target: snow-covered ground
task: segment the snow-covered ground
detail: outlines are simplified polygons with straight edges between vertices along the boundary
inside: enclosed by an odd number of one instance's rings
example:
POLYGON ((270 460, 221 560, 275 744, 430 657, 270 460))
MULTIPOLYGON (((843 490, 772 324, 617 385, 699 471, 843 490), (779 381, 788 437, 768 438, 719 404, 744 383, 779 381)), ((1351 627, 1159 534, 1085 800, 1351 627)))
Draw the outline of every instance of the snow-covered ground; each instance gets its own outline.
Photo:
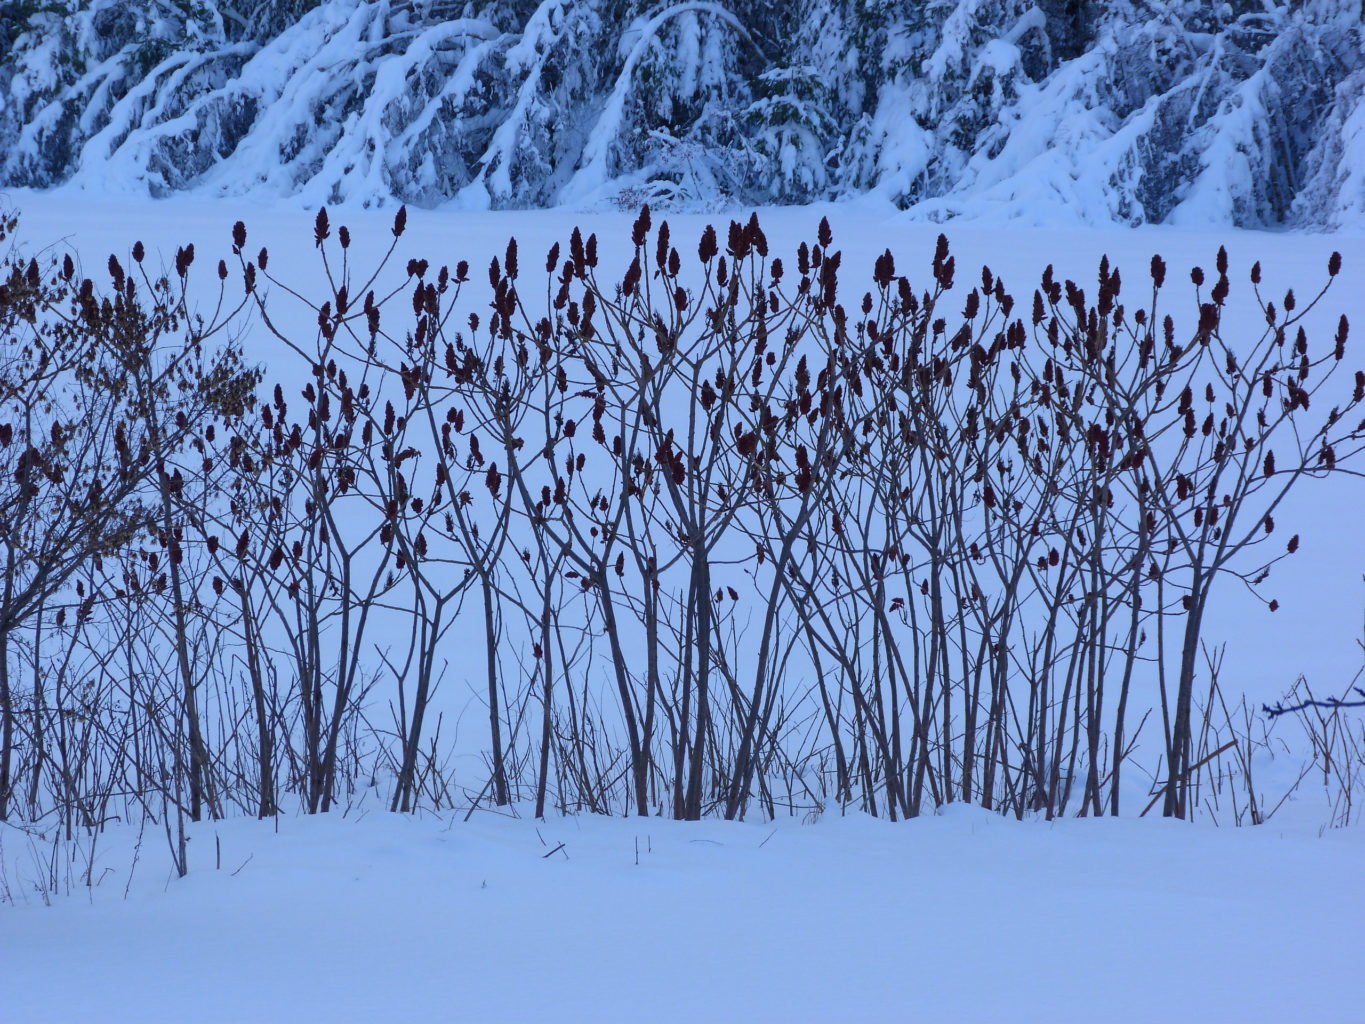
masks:
MULTIPOLYGON (((148 830, 132 885, 127 887, 132 834, 116 831, 104 839, 95 874, 107 878, 88 895, 80 887, 48 908, 31 888, 0 910, 0 1018, 7 1023, 344 1022, 925 1022, 1359 1022, 1365 999, 1359 952, 1365 947, 1365 830, 1215 829, 1150 819, 1009 823, 987 812, 962 808, 896 825, 859 816, 772 824, 586 818, 537 822, 488 815, 408 818, 384 814, 205 823, 192 831, 190 876, 177 881, 168 869, 164 837, 148 830)), ((9 860, 20 859, 12 832, 4 845, 9 860)))
MULTIPOLYGON (((540 822, 485 813, 401 817, 380 813, 381 794, 335 816, 193 825, 188 878, 174 877, 163 832, 120 825, 91 842, 59 843, 0 824, 0 1022, 491 1021, 1307 1021, 1348 1024, 1365 1020, 1365 829, 1324 830, 1305 807, 1290 808, 1257 829, 1130 819, 1011 822, 967 807, 897 825, 828 810, 821 820, 737 823, 583 818, 540 822)), ((1365 539, 1359 528, 1360 481, 1308 486, 1278 518, 1305 539, 1301 554, 1275 571, 1276 615, 1227 586, 1218 593, 1209 639, 1229 643, 1224 688, 1257 702, 1276 699, 1302 671, 1320 692, 1341 692, 1359 666, 1365 539)), ((1365 327, 1365 237, 1186 231, 1039 231, 955 224, 946 228, 966 280, 985 261, 1020 295, 1028 295, 1044 263, 1086 282, 1104 252, 1136 287, 1153 252, 1163 253, 1177 278, 1227 244, 1233 260, 1234 306, 1251 261, 1261 259, 1271 289, 1315 290, 1334 248, 1345 255, 1343 272, 1324 307, 1323 336, 1341 311, 1365 327)), ((176 246, 193 240, 206 271, 228 251, 230 224, 242 218, 276 267, 312 274, 311 211, 184 199, 155 203, 14 192, 5 199, 22 211, 21 242, 35 250, 61 239, 95 268, 139 238, 168 261, 176 246)), ((542 251, 578 222, 608 238, 628 230, 624 215, 414 213, 397 255, 482 266, 515 233, 527 254, 542 251)), ((886 246, 909 275, 927 277, 937 226, 900 222, 889 208, 868 206, 770 211, 762 216, 774 251, 788 251, 828 213, 852 283, 886 246)), ((386 242, 391 212, 333 211, 333 224, 348 223, 359 245, 386 242)), ((696 237, 704 218, 674 216, 674 231, 696 237)), ((251 337, 247 350, 270 365, 281 356, 251 337)))

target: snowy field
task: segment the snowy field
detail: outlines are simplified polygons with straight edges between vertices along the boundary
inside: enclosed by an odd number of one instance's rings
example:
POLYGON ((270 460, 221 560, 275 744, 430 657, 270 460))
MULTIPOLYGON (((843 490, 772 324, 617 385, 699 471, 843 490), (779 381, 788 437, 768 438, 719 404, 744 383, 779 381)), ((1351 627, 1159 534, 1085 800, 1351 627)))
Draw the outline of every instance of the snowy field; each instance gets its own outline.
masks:
MULTIPOLYGON (((1321 828, 1326 815, 1306 795, 1293 797, 1266 826, 1238 829, 1146 819, 1012 822, 966 807, 896 825, 831 810, 816 821, 674 823, 655 819, 529 819, 486 812, 393 817, 380 796, 356 799, 346 814, 193 825, 188 878, 175 878, 162 831, 124 828, 67 846, 0 824, 0 1022, 503 1021, 1305 1021, 1348 1024, 1365 1020, 1365 830, 1321 828)), ((1223 688, 1254 703, 1277 700, 1303 672, 1319 692, 1342 693, 1360 666, 1365 562, 1361 481, 1342 479, 1304 488, 1278 518, 1305 539, 1301 553, 1274 572, 1275 615, 1229 586, 1219 591, 1207 636, 1229 646, 1223 688)), ((1064 276, 1090 282, 1102 253, 1138 283, 1153 252, 1163 253, 1176 281, 1228 245, 1235 306, 1252 260, 1261 260, 1271 289, 1317 290, 1332 250, 1342 251, 1345 269, 1322 308, 1321 337, 1342 311, 1365 328, 1365 236, 1138 230, 1050 230, 954 224, 945 229, 967 280, 984 261, 1024 296, 1048 261, 1064 276)), ((20 241, 35 251, 60 240, 95 268, 140 240, 168 263, 177 246, 193 241, 206 268, 228 254, 230 224, 241 218, 276 266, 313 274, 312 211, 186 199, 154 203, 13 191, 4 198, 23 213, 20 241)), ((628 217, 614 214, 414 212, 396 257, 484 265, 515 233, 526 253, 542 252, 577 222, 609 239, 628 231, 628 217)), ((828 214, 854 282, 886 246, 911 278, 926 277, 939 226, 902 222, 890 208, 867 205, 767 211, 762 218, 775 252, 788 252, 828 214)), ((386 242, 392 211, 332 210, 363 246, 386 242)), ((682 238, 696 238, 706 217, 669 216, 682 238)), ((273 367, 282 356, 252 336, 247 353, 273 367)), ((1290 769, 1281 763, 1264 777, 1270 797, 1290 769)))
POLYGON ((387 815, 206 823, 193 830, 191 874, 174 881, 161 835, 147 833, 133 884, 128 887, 129 834, 111 834, 98 854, 103 883, 46 905, 33 891, 0 911, 0 956, 5 1024, 78 1021, 182 1024, 436 1022, 991 1022, 1360 1022, 1365 996, 1359 953, 1365 940, 1365 833, 1349 830, 1218 829, 1151 819, 1007 823, 989 812, 962 808, 896 825, 861 817, 771 824, 585 818, 536 822, 479 814, 470 820, 387 815))

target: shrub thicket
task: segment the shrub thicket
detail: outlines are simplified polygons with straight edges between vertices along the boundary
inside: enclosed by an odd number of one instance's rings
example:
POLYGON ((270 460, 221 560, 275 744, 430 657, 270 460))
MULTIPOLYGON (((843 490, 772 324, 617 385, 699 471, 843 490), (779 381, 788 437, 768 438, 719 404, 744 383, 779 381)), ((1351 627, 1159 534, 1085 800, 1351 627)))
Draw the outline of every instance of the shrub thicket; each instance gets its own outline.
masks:
POLYGON ((529 801, 546 810, 736 817, 852 805, 897 819, 960 800, 1012 814, 1119 813, 1122 774, 1153 693, 1163 762, 1151 795, 1171 817, 1193 814, 1199 771, 1212 761, 1201 642, 1211 594, 1228 575, 1254 585, 1299 542, 1276 531, 1277 506, 1299 481, 1346 469, 1361 449, 1365 373, 1329 404, 1348 343, 1345 317, 1327 342, 1310 342, 1301 322, 1324 296, 1269 298, 1257 264, 1240 300, 1260 310, 1259 336, 1224 337, 1232 290, 1226 253, 1192 274, 1194 329, 1181 331, 1166 309, 1167 265, 1155 256, 1138 290, 1104 260, 1092 291, 1047 272, 1021 303, 987 267, 964 288, 945 238, 922 285, 882 254, 868 283, 847 286, 828 223, 792 254, 773 254, 757 217, 682 241, 645 209, 619 243, 580 234, 533 259, 512 241, 487 269, 488 306, 471 302, 471 269, 411 260, 399 285, 383 292, 384 266, 357 268, 349 232, 318 213, 314 237, 329 285, 314 301, 295 293, 237 223, 215 317, 203 321, 185 301, 194 248, 184 247, 166 278, 112 259, 99 288, 66 257, 47 266, 11 253, 0 285, 0 543, 7 566, 0 602, 0 815, 90 828, 135 809, 166 822, 241 811, 269 816, 288 798, 317 813, 377 784, 396 810, 529 801), (476 684, 486 712, 482 767, 455 769, 433 696, 452 662, 476 684), (249 318, 302 359, 303 380, 262 380, 232 339, 249 318), (279 317, 278 301, 309 303, 315 327, 302 338, 279 317), (598 264, 603 245, 621 245, 619 278, 598 264))

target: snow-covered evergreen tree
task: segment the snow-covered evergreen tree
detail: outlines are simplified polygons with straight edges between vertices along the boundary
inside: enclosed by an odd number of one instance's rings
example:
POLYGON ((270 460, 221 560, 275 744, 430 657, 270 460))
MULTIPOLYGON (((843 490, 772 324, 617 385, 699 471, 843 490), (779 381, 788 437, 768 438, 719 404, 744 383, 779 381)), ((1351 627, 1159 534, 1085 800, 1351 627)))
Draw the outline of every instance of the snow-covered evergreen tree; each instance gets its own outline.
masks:
POLYGON ((1341 226, 1365 216, 1362 29, 1359 0, 913 0, 285 0, 22 0, 0 3, 0 184, 46 187, 68 181, 83 188, 161 194, 192 188, 222 194, 298 195, 308 202, 356 201, 503 207, 650 201, 683 205, 782 203, 873 193, 935 220, 966 214, 1091 222, 1341 226))

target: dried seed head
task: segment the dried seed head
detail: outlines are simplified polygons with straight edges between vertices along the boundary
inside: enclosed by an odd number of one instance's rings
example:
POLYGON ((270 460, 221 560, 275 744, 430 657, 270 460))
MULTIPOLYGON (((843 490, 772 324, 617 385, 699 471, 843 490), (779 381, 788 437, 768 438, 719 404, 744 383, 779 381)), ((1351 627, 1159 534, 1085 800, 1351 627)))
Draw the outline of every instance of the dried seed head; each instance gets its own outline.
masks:
POLYGON ((650 227, 650 208, 646 203, 641 209, 633 225, 632 234, 633 245, 637 248, 643 246, 650 227))
POLYGON ((766 259, 768 252, 768 246, 766 236, 759 223, 757 212, 753 211, 746 227, 746 232, 749 242, 760 257, 766 259))
POLYGON ((698 256, 702 263, 707 263, 717 255, 718 249, 717 235, 714 226, 708 224, 702 234, 698 247, 698 256))

